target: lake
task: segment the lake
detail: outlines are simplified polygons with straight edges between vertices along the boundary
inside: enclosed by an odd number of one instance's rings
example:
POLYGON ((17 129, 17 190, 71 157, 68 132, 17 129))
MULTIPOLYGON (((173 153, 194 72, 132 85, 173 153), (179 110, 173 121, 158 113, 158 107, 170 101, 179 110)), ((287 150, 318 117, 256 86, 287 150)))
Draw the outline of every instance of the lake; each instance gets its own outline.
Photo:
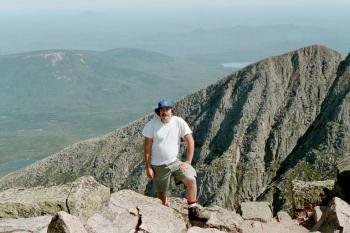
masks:
POLYGON ((221 65, 226 68, 242 68, 249 65, 250 64, 254 63, 252 62, 230 62, 228 63, 222 63, 221 65))
POLYGON ((37 160, 25 159, 21 159, 23 160, 18 160, 5 163, 0 163, 0 170, 3 169, 15 169, 26 166, 35 162, 37 160))

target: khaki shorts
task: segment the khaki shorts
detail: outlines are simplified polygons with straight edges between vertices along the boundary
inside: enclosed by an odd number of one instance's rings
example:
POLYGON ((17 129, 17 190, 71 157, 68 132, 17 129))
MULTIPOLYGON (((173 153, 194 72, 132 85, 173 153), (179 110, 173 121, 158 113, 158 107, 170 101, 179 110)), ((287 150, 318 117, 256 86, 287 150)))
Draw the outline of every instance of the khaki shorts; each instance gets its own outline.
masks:
POLYGON ((155 178, 153 180, 154 185, 156 192, 165 192, 168 190, 170 183, 171 176, 173 176, 175 181, 175 184, 178 185, 182 183, 181 180, 185 178, 186 177, 196 177, 196 172, 194 168, 189 164, 188 163, 188 168, 183 173, 180 169, 180 166, 182 162, 178 160, 166 165, 161 165, 157 166, 152 164, 152 168, 155 174, 155 178))

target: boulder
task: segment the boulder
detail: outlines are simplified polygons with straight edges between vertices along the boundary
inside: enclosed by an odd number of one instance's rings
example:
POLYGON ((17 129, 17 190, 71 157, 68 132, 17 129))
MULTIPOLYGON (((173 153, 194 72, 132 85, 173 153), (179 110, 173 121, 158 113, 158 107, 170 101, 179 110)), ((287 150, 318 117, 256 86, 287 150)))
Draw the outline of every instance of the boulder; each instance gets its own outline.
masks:
POLYGON ((279 211, 277 214, 277 218, 279 222, 293 221, 292 220, 291 216, 286 212, 284 211, 279 211))
POLYGON ((140 224, 137 229, 141 232, 157 233, 162 232, 166 229, 166 233, 178 233, 187 231, 186 224, 182 216, 178 215, 173 209, 165 207, 160 204, 156 205, 151 205, 147 204, 145 205, 139 205, 138 208, 139 212, 140 224))
POLYGON ((295 209, 300 210, 311 204, 320 204, 326 196, 327 191, 329 192, 333 189, 334 185, 334 180, 315 181, 307 182, 307 181, 293 180, 292 183, 292 191, 294 207, 295 209))
POLYGON ((339 162, 337 166, 338 170, 338 172, 335 186, 336 188, 337 194, 345 201, 349 204, 350 204, 350 184, 349 186, 350 178, 350 157, 347 157, 339 162))
POLYGON ((268 222, 271 221, 273 216, 270 208, 270 204, 267 202, 242 202, 241 205, 241 211, 243 219, 248 220, 256 220, 264 222, 268 222))
POLYGON ((293 233, 307 233, 310 231, 309 230, 303 227, 292 221, 276 222, 278 221, 273 220, 267 223, 262 222, 258 221, 249 220, 245 220, 242 224, 240 233, 293 233))
POLYGON ((173 197, 168 197, 169 207, 173 209, 184 216, 184 218, 187 218, 188 214, 188 207, 187 200, 185 198, 173 197))
POLYGON ((49 215, 44 216, 29 218, 7 219, 0 219, 0 232, 25 232, 46 233, 47 231, 48 226, 53 216, 49 215))
POLYGON ((63 211, 60 211, 53 217, 48 227, 47 233, 87 233, 83 225, 78 218, 63 211))
POLYGON ((80 217, 84 218, 92 214, 97 209, 101 207, 109 198, 109 188, 106 187, 96 182, 93 177, 82 177, 76 180, 75 182, 62 185, 47 187, 41 187, 41 186, 28 189, 16 188, 6 190, 0 193, 0 218, 8 218, 33 217, 48 214, 52 215, 60 211, 65 211, 80 217))
POLYGON ((238 214, 232 211, 227 210, 218 206, 215 206, 211 207, 204 207, 201 212, 202 217, 208 219, 206 223, 206 227, 212 228, 216 228, 217 229, 232 232, 239 231, 239 227, 242 222, 243 222, 243 218, 238 214))
POLYGON ((90 217, 85 226, 89 233, 97 233, 102 232, 106 233, 113 232, 127 233, 132 232, 164 232, 165 228, 168 232, 178 233, 187 231, 186 222, 183 215, 176 210, 163 206, 159 199, 148 197, 129 190, 122 190, 112 194, 108 205, 90 217))
POLYGON ((344 232, 350 232, 350 205, 346 202, 336 197, 332 199, 332 200, 324 211, 321 218, 316 224, 313 229, 313 230, 317 230, 323 233, 344 232))
POLYGON ((137 219, 136 217, 136 222, 132 225, 133 220, 132 216, 130 214, 125 217, 127 218, 129 217, 128 221, 117 221, 117 223, 121 223, 120 226, 124 226, 124 229, 120 229, 119 228, 114 226, 113 222, 109 219, 98 213, 96 213, 90 217, 85 225, 85 229, 90 233, 98 233, 103 232, 103 233, 124 232, 130 232, 133 228, 134 230, 137 223, 137 219), (119 231, 115 230, 116 229, 118 229, 118 230, 119 231), (131 222, 131 227, 130 225, 131 222))
POLYGON ((320 220, 322 216, 324 211, 325 211, 326 207, 327 206, 318 206, 314 207, 314 213, 313 211, 314 220, 316 223, 320 220))
POLYGON ((66 203, 66 199, 71 189, 70 185, 65 185, 61 186, 55 186, 47 188, 41 187, 36 187, 28 189, 16 188, 6 190, 0 193, 0 218, 19 218, 23 217, 25 218, 34 217, 47 214, 52 215, 62 210, 68 211, 66 203))
MULTIPOLYGON (((243 218, 240 215, 233 211, 225 209, 221 207, 217 206, 205 207, 201 207, 199 204, 200 210, 200 217, 208 220, 204 222, 200 222, 196 221, 191 224, 197 227, 204 227, 207 229, 212 229, 214 228, 219 230, 228 231, 235 231, 239 230, 239 225, 243 222, 243 218)), ((188 214, 187 201, 183 198, 179 198, 169 197, 169 207, 173 209, 177 212, 181 214, 187 223, 188 214)))
POLYGON ((86 218, 92 215, 96 210, 101 208, 103 204, 109 200, 110 196, 110 189, 107 187, 98 183, 91 175, 86 177, 82 177, 73 182, 71 186, 71 190, 67 198, 67 203, 70 213, 74 215, 79 217, 86 218))

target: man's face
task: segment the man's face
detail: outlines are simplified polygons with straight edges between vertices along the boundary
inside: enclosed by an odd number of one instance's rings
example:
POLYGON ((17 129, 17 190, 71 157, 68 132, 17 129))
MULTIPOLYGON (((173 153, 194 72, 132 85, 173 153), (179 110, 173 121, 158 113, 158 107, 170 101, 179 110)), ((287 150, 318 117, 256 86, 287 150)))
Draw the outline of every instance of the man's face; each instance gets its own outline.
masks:
POLYGON ((165 123, 169 122, 170 119, 172 115, 172 111, 171 108, 167 107, 164 107, 160 109, 160 115, 161 121, 165 123))

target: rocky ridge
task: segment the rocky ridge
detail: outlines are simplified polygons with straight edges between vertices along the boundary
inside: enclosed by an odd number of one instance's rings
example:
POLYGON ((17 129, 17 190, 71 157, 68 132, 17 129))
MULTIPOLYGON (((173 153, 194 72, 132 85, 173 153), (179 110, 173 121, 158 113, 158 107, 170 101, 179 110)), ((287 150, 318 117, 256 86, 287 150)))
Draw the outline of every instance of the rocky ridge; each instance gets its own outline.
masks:
POLYGON ((110 233, 114 232, 125 233, 135 232, 154 233, 164 232, 175 233, 217 233, 221 232, 240 233, 295 233, 320 232, 325 233, 342 231, 347 233, 350 229, 350 205, 336 196, 328 204, 328 206, 316 207, 317 219, 313 225, 308 229, 300 225, 298 221, 293 219, 285 212, 279 212, 274 218, 268 202, 242 202, 240 210, 241 215, 232 210, 228 210, 218 206, 200 207, 200 221, 188 221, 188 213, 186 199, 174 197, 169 197, 169 207, 163 206, 159 199, 148 197, 129 190, 120 190, 110 194, 108 188, 98 183, 91 177, 82 177, 71 183, 49 187, 38 187, 21 190, 19 195, 17 190, 11 189, 0 192, 0 232, 41 233, 45 232, 52 233, 110 233), (79 186, 79 192, 74 192, 76 202, 72 205, 68 195, 67 202, 67 207, 77 206, 79 199, 81 208, 67 208, 62 205, 62 193, 66 192, 68 185, 72 190, 79 186), (23 211, 23 205, 31 206, 31 212, 23 211), (29 199, 34 196, 34 200, 29 199))
MULTIPOLYGON (((203 221, 188 222, 186 199, 177 198, 170 198, 170 207, 165 207, 161 204, 160 200, 142 195, 130 190, 122 190, 108 195, 108 199, 101 200, 96 192, 103 189, 103 185, 97 184, 95 180, 91 177, 82 177, 75 181, 70 185, 75 186, 82 186, 81 192, 77 195, 78 199, 84 200, 86 194, 90 191, 95 191, 94 200, 96 202, 86 202, 83 211, 85 215, 63 208, 48 213, 46 206, 59 206, 62 201, 58 198, 52 198, 50 202, 45 205, 32 205, 33 210, 32 215, 29 219, 27 213, 21 211, 20 206, 14 206, 13 203, 21 203, 20 200, 6 198, 5 202, 2 194, 11 192, 15 196, 17 191, 11 189, 0 193, 0 203, 8 209, 16 210, 18 211, 7 212, 6 218, 0 217, 0 232, 65 233, 71 232, 80 233, 107 233, 118 232, 122 233, 139 232, 158 233, 158 232, 181 233, 190 232, 194 233, 207 232, 236 232, 247 233, 254 232, 258 233, 279 232, 271 229, 288 229, 292 232, 303 233, 309 231, 292 220, 284 221, 273 219, 270 207, 264 203, 262 209, 260 203, 249 202, 249 206, 256 210, 254 213, 247 209, 242 209, 243 217, 233 211, 227 210, 217 206, 201 208, 201 214, 203 221), (258 220, 263 214, 266 218, 262 221, 258 220), (93 205, 98 202, 100 206, 93 205)), ((43 203, 46 202, 48 192, 52 196, 58 193, 65 192, 67 184, 48 188, 42 187, 31 188, 25 191, 28 197, 35 195, 37 199, 41 199, 43 203), (31 195, 27 194, 31 191, 31 195)), ((25 199, 21 202, 26 204, 28 199, 25 199)))
MULTIPOLYGON (((293 208, 293 201, 291 195, 291 178, 299 178, 305 180, 334 179, 338 159, 348 157, 349 127, 349 101, 348 97, 349 87, 349 56, 342 62, 340 54, 335 51, 322 46, 310 46, 278 56, 265 59, 249 66, 177 102, 175 107, 178 115, 183 117, 192 127, 196 145, 193 163, 198 173, 198 192, 200 202, 205 205, 217 205, 231 209, 237 209, 242 201, 269 200, 273 203, 274 211, 293 208)), ((52 185, 70 182, 83 175, 91 175, 104 185, 116 190, 125 188, 150 195, 153 193, 151 183, 145 176, 142 152, 143 146, 142 127, 154 114, 150 114, 115 131, 101 137, 92 139, 75 144, 26 168, 8 175, 0 179, 1 190, 17 186, 30 187, 40 185, 52 185)), ((183 190, 173 187, 172 194, 182 195, 183 190)))

